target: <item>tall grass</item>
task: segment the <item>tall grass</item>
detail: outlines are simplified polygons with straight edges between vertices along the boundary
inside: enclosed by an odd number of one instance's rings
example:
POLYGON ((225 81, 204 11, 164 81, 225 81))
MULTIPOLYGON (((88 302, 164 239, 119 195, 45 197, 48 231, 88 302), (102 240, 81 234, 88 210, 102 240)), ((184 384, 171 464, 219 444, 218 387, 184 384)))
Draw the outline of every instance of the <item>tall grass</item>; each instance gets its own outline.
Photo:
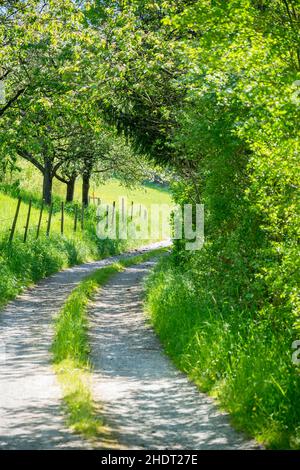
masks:
POLYGON ((34 200, 27 242, 23 244, 24 227, 28 210, 28 205, 25 200, 31 198, 24 193, 14 239, 11 244, 8 239, 13 217, 15 213, 17 203, 16 199, 0 192, 0 219, 2 223, 0 227, 0 306, 4 305, 7 301, 13 298, 26 286, 52 274, 63 268, 94 259, 98 259, 121 252, 127 246, 125 241, 115 240, 104 240, 100 242, 96 236, 95 223, 95 214, 91 212, 86 214, 85 228, 82 232, 79 227, 77 234, 73 233, 73 217, 69 214, 65 213, 65 226, 64 237, 60 232, 60 214, 56 208, 52 220, 50 236, 46 238, 47 211, 45 211, 39 240, 36 239, 37 223, 40 211, 38 207, 39 201, 34 200))
MULTIPOLYGON (((36 238, 41 202, 39 196, 35 191, 29 192, 17 186, 2 184, 0 195, 0 306, 4 305, 7 301, 13 298, 26 286, 54 273, 63 268, 91 260, 104 258, 151 242, 153 240, 136 240, 130 239, 126 240, 116 239, 99 240, 96 233, 96 207, 89 207, 85 212, 84 230, 81 230, 79 219, 77 230, 74 234, 74 214, 75 208, 74 204, 65 205, 64 230, 64 236, 61 236, 61 200, 58 195, 54 195, 54 206, 51 226, 50 237, 46 237, 46 231, 49 209, 45 208, 42 220, 39 240, 36 238), (8 243, 9 235, 17 204, 17 199, 21 195, 22 201, 15 236, 12 244, 8 243), (24 228, 28 212, 28 204, 30 199, 32 203, 32 208, 27 243, 23 244, 24 228)), ((160 191, 151 192, 153 198, 160 191)))
MULTIPOLYGON (((167 352, 179 368, 186 372, 201 390, 208 392, 217 398, 221 406, 230 412, 234 425, 272 448, 281 449, 300 448, 300 372, 292 362, 292 343, 295 338, 293 327, 280 328, 262 314, 258 315, 254 304, 233 305, 224 294, 221 278, 216 282, 216 275, 203 266, 203 271, 187 271, 176 266, 174 259, 163 260, 158 268, 148 281, 146 306, 154 326, 162 341, 167 352)), ((232 284, 232 299, 237 285, 232 284)))
POLYGON ((6 241, 0 241, 0 306, 4 305, 7 301, 13 298, 28 285, 52 274, 65 267, 80 263, 89 259, 95 258, 99 256, 97 248, 93 243, 81 240, 72 240, 55 234, 48 238, 42 238, 38 240, 30 240, 25 244, 18 236, 11 244, 6 241))

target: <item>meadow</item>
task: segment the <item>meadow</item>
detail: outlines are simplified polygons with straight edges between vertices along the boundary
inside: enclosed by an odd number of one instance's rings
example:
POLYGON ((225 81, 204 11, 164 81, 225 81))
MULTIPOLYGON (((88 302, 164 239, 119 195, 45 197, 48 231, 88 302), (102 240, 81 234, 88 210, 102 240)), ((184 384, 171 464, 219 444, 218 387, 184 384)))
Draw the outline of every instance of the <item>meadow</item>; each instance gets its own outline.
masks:
MULTIPOLYGON (((84 229, 81 228, 80 195, 80 185, 78 181, 74 203, 65 206, 64 223, 64 234, 61 236, 61 204, 64 194, 64 185, 58 183, 54 185, 53 210, 50 235, 46 236, 50 208, 44 207, 39 237, 37 240, 37 230, 41 206, 40 185, 39 174, 25 165, 22 172, 22 177, 18 179, 15 174, 2 183, 0 190, 0 305, 4 305, 8 300, 13 298, 25 287, 64 268, 76 264, 102 258, 128 250, 151 242, 151 240, 109 240, 98 240, 96 232, 96 209, 93 204, 84 211, 84 229), (22 199, 13 243, 9 243, 9 236, 16 210, 19 195, 22 199), (32 204, 27 242, 24 244, 24 235, 30 199, 32 204), (79 213, 76 234, 74 230, 74 216, 76 204, 79 208, 79 213)), ((161 190, 151 186, 139 187, 131 189, 124 188, 116 179, 108 182, 100 188, 94 185, 94 192, 102 198, 102 202, 110 203, 123 196, 131 200, 137 201, 149 208, 152 203, 169 203, 172 199, 165 189, 161 190)))

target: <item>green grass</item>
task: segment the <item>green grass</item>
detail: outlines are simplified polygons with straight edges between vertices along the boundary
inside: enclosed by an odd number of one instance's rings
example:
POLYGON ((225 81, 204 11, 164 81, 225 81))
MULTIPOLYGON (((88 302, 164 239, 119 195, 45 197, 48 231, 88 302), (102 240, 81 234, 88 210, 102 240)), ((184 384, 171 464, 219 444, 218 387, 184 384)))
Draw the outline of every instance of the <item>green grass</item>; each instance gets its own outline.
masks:
POLYGON ((186 270, 177 266, 173 257, 163 260, 147 282, 147 292, 146 309, 157 332, 167 352, 178 368, 184 371, 201 389, 216 397, 221 407, 227 410, 235 427, 272 449, 300 449, 300 378, 299 369, 292 362, 292 341, 296 339, 293 327, 278 328, 275 322, 270 322, 267 316, 258 315, 255 306, 248 301, 249 305, 231 304, 230 297, 234 298, 234 291, 238 287, 232 283, 230 292, 224 288, 225 280, 217 279, 217 272, 209 271, 205 263, 205 254, 203 256, 200 270, 186 270))
MULTIPOLYGON (((8 237, 16 210, 17 204, 17 199, 6 194, 0 192, 0 237, 8 237)), ((23 201, 21 204, 18 220, 15 232, 21 236, 24 235, 24 229, 27 217, 29 197, 26 193, 22 193, 23 201)), ((36 237, 37 229, 40 213, 40 200, 34 200, 30 218, 29 233, 29 237, 36 237)), ((61 228, 61 215, 58 202, 57 203, 52 217, 51 228, 51 232, 55 234, 60 234, 61 228)), ((70 213, 66 212, 64 222, 64 234, 67 236, 73 236, 74 219, 70 213)), ((45 236, 47 227, 48 215, 48 210, 46 207, 43 214, 40 232, 41 236, 45 236)), ((80 222, 77 226, 80 227, 80 222)))
POLYGON ((0 307, 6 304, 8 300, 12 299, 26 287, 31 284, 56 272, 66 267, 86 261, 93 258, 99 258, 100 254, 95 244, 87 239, 69 239, 56 234, 48 238, 42 238, 38 240, 30 240, 25 244, 18 236, 11 244, 5 240, 0 241, 0 307))
POLYGON ((157 250, 145 254, 126 259, 107 267, 101 268, 81 282, 79 286, 74 289, 56 318, 54 339, 52 348, 54 367, 62 387, 67 416, 68 425, 76 432, 87 438, 94 439, 98 437, 109 439, 109 434, 101 417, 101 409, 94 403, 90 387, 92 367, 90 360, 90 349, 88 339, 88 330, 89 326, 87 306, 96 291, 102 286, 114 275, 122 271, 128 266, 141 263, 164 252, 166 250, 157 250))
MULTIPOLYGON (((46 211, 41 229, 40 239, 36 240, 36 226, 39 215, 39 209, 34 206, 38 201, 34 201, 27 242, 23 244, 24 227, 28 209, 28 205, 25 201, 21 205, 20 214, 13 243, 8 243, 9 232, 17 203, 16 199, 0 192, 0 219, 2 223, 0 227, 0 306, 4 305, 7 301, 13 298, 27 286, 66 267, 95 259, 100 259, 124 251, 129 247, 130 243, 126 241, 116 240, 108 240, 98 241, 96 234, 94 217, 92 213, 87 214, 84 232, 79 227, 77 234, 73 233, 73 218, 71 214, 65 213, 65 230, 63 237, 60 233, 60 213, 53 213, 53 223, 51 227, 50 237, 45 236, 47 217, 46 211)), ((23 196, 26 202, 26 192, 23 196)))
MULTIPOLYGON (((46 230, 48 218, 48 208, 44 209, 39 240, 36 240, 37 227, 40 213, 40 195, 38 189, 41 183, 39 174, 30 167, 25 165, 23 169, 20 187, 12 182, 2 184, 0 188, 0 307, 13 298, 25 287, 66 267, 95 259, 99 259, 150 243, 156 240, 109 240, 98 240, 96 233, 96 212, 94 207, 90 207, 85 214, 85 226, 82 232, 79 221, 76 235, 74 231, 74 205, 65 205, 64 236, 61 236, 61 196, 64 191, 63 185, 58 185, 54 194, 54 207, 51 226, 50 237, 46 237, 46 230), (16 209, 18 196, 22 196, 22 201, 14 240, 11 245, 8 241, 11 228, 16 209), (23 244, 24 228, 28 212, 28 201, 32 199, 32 208, 27 243, 23 244)), ((141 195, 140 202, 148 206, 152 203, 170 201, 170 194, 164 190, 139 188, 127 193, 129 199, 141 195)), ((106 185, 102 195, 108 203, 124 194, 123 189, 118 182, 112 181, 106 185)))
MULTIPOLYGON (((121 197, 126 197, 129 204, 133 201, 134 203, 144 205, 147 209, 152 204, 172 204, 172 199, 171 194, 165 187, 161 187, 153 183, 147 183, 131 189, 127 188, 115 179, 106 181, 104 184, 98 184, 92 180, 90 194, 92 196, 99 197, 103 203, 111 203, 114 201, 118 202, 121 197)), ((42 177, 40 173, 30 164, 24 161, 20 160, 18 164, 21 168, 21 172, 13 175, 11 179, 7 178, 7 184, 13 185, 18 179, 20 183, 20 188, 31 193, 36 198, 41 200, 42 177)), ((66 192, 66 185, 54 179, 53 190, 53 195, 64 200, 66 192)), ((74 197, 76 202, 81 202, 81 180, 79 177, 75 186, 75 192, 74 197)))

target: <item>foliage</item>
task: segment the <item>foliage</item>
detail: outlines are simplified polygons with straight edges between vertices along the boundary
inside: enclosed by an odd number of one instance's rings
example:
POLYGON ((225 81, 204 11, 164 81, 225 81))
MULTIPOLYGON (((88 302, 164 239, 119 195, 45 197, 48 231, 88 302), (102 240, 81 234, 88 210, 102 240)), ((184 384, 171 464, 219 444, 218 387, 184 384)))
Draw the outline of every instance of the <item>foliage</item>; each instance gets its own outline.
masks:
MULTIPOLYGON (((256 299, 241 295, 241 273, 235 273, 239 283, 232 282, 233 277, 229 270, 226 277, 224 271, 219 270, 221 262, 215 261, 211 264, 212 250, 207 246, 201 260, 201 267, 195 272, 188 272, 176 267, 175 259, 164 260, 149 280, 147 286, 147 310, 167 352, 179 368, 186 372, 189 376, 203 391, 207 391, 217 398, 221 406, 230 412, 232 421, 235 426, 272 448, 299 448, 299 401, 300 379, 299 372, 292 362, 292 351, 291 346, 294 336, 292 325, 278 326, 272 325, 269 319, 258 313, 260 298, 256 299)), ((244 275, 243 281, 247 284, 247 279, 244 275)))
MULTIPOLYGON (((45 212, 40 232, 40 238, 36 241, 36 228, 40 213, 40 198, 35 193, 30 193, 13 186, 3 186, 8 194, 0 193, 0 306, 4 305, 9 300, 13 298, 27 286, 40 280, 66 267, 95 259, 101 259, 147 243, 145 240, 98 240, 96 233, 96 220, 95 209, 91 207, 85 211, 85 227, 83 232, 78 225, 78 231, 74 235, 74 205, 66 206, 64 237, 60 233, 61 228, 60 216, 61 199, 55 195, 55 200, 50 237, 45 236, 48 216, 45 212), (14 197, 22 195, 22 201, 14 242, 9 244, 8 237, 16 207, 17 201, 14 197), (27 217, 28 209, 28 203, 30 199, 33 201, 31 215, 31 219, 27 242, 23 242, 24 225, 27 217)), ((116 196, 116 191, 123 194, 117 184, 109 186, 101 195, 107 202, 112 202, 110 198, 116 196)), ((150 205, 160 195, 159 191, 151 189, 146 196, 141 190, 141 195, 145 204, 150 205)), ((169 194, 161 194, 165 200, 169 200, 169 194)), ((29 186, 34 190, 32 182, 29 186)))
POLYGON ((182 179, 173 189, 176 202, 183 204, 192 201, 204 203, 206 208, 206 246, 202 252, 192 254, 185 252, 183 243, 176 243, 172 264, 162 267, 149 284, 148 305, 155 325, 170 355, 203 389, 217 395, 223 406, 230 411, 236 424, 270 446, 278 448, 299 448, 299 371, 292 361, 292 343, 299 338, 299 233, 299 103, 297 89, 299 74, 299 3, 292 1, 239 1, 197 2, 180 14, 163 19, 163 24, 176 31, 184 52, 183 62, 187 70, 180 84, 186 91, 184 103, 177 112, 178 125, 172 138, 173 158, 182 179))
POLYGON ((85 24, 84 10, 80 4, 71 1, 47 2, 41 3, 34 0, 23 2, 15 0, 0 8, 0 42, 3 46, 1 54, 1 78, 5 84, 6 100, 0 111, 1 126, 0 151, 4 169, 9 162, 12 167, 19 155, 36 167, 43 175, 43 197, 48 205, 52 197, 52 182, 55 177, 67 184, 71 184, 68 200, 72 200, 72 185, 79 174, 86 178, 84 200, 86 206, 88 203, 89 181, 92 173, 99 174, 106 178, 113 174, 130 181, 143 177, 148 167, 145 160, 141 156, 137 157, 131 150, 128 143, 103 121, 95 100, 99 99, 93 92, 95 80, 92 76, 96 66, 103 58, 98 57, 98 53, 102 46, 95 31, 85 24))
MULTIPOLYGON (((201 381, 207 389, 224 380, 229 399, 222 402, 236 415, 241 412, 241 422, 252 433, 264 436, 271 443, 294 446, 298 435, 299 416, 293 409, 292 391, 296 386, 295 370, 288 363, 292 340, 297 338, 300 329, 299 272, 299 93, 300 73, 299 22, 299 0, 156 0, 61 2, 46 1, 43 8, 39 2, 14 0, 0 9, 0 25, 2 77, 7 83, 8 101, 1 109, 1 175, 10 161, 13 165, 17 154, 30 161, 37 160, 44 175, 48 164, 52 178, 60 169, 62 178, 70 178, 75 170, 87 178, 85 189, 89 186, 90 175, 106 168, 122 177, 135 174, 140 155, 178 173, 172 189, 177 203, 204 203, 206 208, 206 247, 202 253, 187 253, 180 242, 175 244, 174 259, 177 274, 172 282, 180 284, 183 310, 191 297, 200 299, 196 321, 191 313, 190 328, 182 341, 188 345, 195 328, 199 330, 199 343, 210 358, 207 336, 201 336, 201 328, 215 327, 213 337, 219 340, 224 358, 234 349, 234 362, 241 364, 228 373, 228 362, 217 361, 211 382, 201 381), (254 379, 248 394, 240 392, 246 385, 246 379, 234 379, 250 370, 250 360, 254 363, 254 379), (274 344, 280 342, 282 368, 276 366, 274 344), (266 378, 261 373, 261 356, 267 357, 270 345, 270 360, 265 362, 266 378), (255 343, 244 339, 244 328, 255 339, 255 343), (264 433, 269 422, 274 430, 272 437, 264 433), (228 324, 229 337, 223 335, 222 328, 228 324), (286 374, 283 381, 278 375, 278 369, 286 374), (112 161, 117 161, 117 168, 111 169, 112 161), (283 432, 288 436, 289 442, 281 438, 283 432), (208 320, 204 313, 207 309, 211 312, 208 320), (237 325, 241 325, 241 343, 237 325)), ((177 333, 177 297, 174 303, 173 327, 165 330, 169 335, 177 333)), ((195 359, 201 376, 211 370, 205 361, 195 359)), ((168 291, 162 288, 161 306, 169 302, 168 291)))

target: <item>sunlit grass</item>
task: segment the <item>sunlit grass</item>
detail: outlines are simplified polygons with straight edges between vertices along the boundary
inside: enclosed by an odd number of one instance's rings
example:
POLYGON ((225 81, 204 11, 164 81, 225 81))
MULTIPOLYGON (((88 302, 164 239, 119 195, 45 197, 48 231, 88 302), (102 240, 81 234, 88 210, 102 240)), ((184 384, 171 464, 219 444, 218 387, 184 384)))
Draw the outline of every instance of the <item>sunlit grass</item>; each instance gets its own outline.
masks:
MULTIPOLYGON (((17 206, 17 199, 11 197, 0 192, 0 235, 8 236, 11 229, 17 206)), ((24 235, 25 226, 28 214, 28 204, 22 201, 16 227, 16 234, 24 235)), ((34 238, 37 234, 37 229, 40 216, 40 209, 33 206, 31 210, 28 236, 34 238)), ((61 234, 61 212, 53 212, 51 222, 50 233, 61 234)), ((64 217, 64 235, 68 236, 73 236, 74 230, 74 219, 69 214, 65 212, 64 217)), ((45 236, 49 217, 49 208, 45 207, 43 212, 40 229, 40 236, 45 236)), ((77 237, 80 232, 80 224, 78 221, 78 232, 77 237)))
POLYGON ((293 337, 293 329, 279 330, 264 319, 257 320, 249 310, 237 307, 235 312, 223 299, 221 282, 215 285, 211 273, 186 271, 175 266, 173 258, 163 261, 147 281, 146 311, 167 352, 178 368, 184 371, 201 390, 209 393, 217 399, 220 406, 230 413, 231 422, 240 431, 244 432, 269 448, 276 449, 300 449, 299 411, 300 387, 300 378, 299 369, 292 363, 291 348, 293 337))
POLYGON ((67 423, 75 432, 83 435, 88 438, 92 438, 101 435, 105 430, 103 421, 98 413, 96 414, 96 408, 91 395, 90 386, 90 374, 88 369, 86 370, 82 367, 78 369, 76 361, 70 359, 66 359, 55 366, 55 371, 59 379, 63 392, 65 405, 68 415, 67 423))
MULTIPOLYGON (((121 197, 126 197, 129 205, 133 202, 138 205, 142 204, 148 209, 153 204, 172 204, 172 198, 170 193, 167 188, 159 187, 154 184, 137 185, 139 186, 130 189, 122 185, 120 181, 113 179, 107 181, 103 184, 98 184, 93 181, 91 183, 90 197, 100 198, 102 203, 106 203, 110 204, 114 202, 118 203, 121 197)), ((20 174, 15 175, 11 180, 11 184, 16 179, 20 178, 20 184, 23 189, 34 192, 37 196, 41 197, 42 179, 42 175, 29 164, 20 160, 19 164, 22 170, 20 174)), ((66 185, 55 179, 53 185, 53 193, 64 200, 66 193, 66 185)), ((81 203, 81 180, 79 177, 75 186, 74 200, 81 203)))
MULTIPOLYGON (((13 185, 13 179, 2 185, 0 193, 0 306, 4 305, 7 301, 13 298, 28 285, 54 273, 63 268, 76 264, 102 258, 152 243, 166 237, 162 232, 155 236, 150 233, 142 239, 136 239, 130 236, 126 239, 112 239, 98 240, 96 228, 96 210, 92 207, 85 211, 84 222, 84 230, 81 229, 81 211, 78 203, 78 217, 76 233, 74 228, 75 205, 65 205, 64 222, 64 232, 61 236, 61 200, 57 191, 60 187, 61 195, 64 196, 65 188, 61 185, 54 189, 54 205, 51 222, 50 236, 46 237, 49 214, 49 208, 45 206, 43 212, 38 241, 37 237, 37 230, 40 214, 41 202, 40 190, 41 180, 40 175, 29 166, 25 166, 20 176, 22 201, 15 231, 13 243, 9 244, 9 238, 17 206, 17 197, 20 193, 18 188, 13 185), (30 216, 29 227, 26 245, 23 241, 30 199, 33 203, 30 216)), ((128 203, 133 194, 141 194, 140 203, 144 205, 160 201, 171 200, 168 192, 163 190, 139 188, 128 195, 128 203)), ((118 182, 112 181, 106 187, 106 202, 117 201, 120 195, 126 195, 118 182)), ((128 215, 130 221, 130 211, 128 215)))

